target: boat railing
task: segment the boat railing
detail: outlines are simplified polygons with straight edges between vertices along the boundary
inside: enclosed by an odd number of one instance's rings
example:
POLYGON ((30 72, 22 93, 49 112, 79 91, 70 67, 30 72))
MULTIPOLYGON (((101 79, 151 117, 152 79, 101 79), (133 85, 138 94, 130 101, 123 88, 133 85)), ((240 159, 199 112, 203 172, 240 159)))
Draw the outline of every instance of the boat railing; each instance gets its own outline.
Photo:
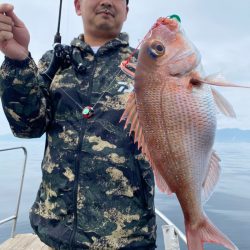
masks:
POLYGON ((186 237, 178 227, 168 218, 161 212, 156 208, 155 207, 155 212, 157 216, 163 220, 165 224, 162 227, 164 239, 164 242, 165 250, 179 250, 180 248, 179 241, 179 237, 187 246, 187 241, 186 237))
POLYGON ((0 221, 0 225, 1 225, 8 222, 13 220, 13 224, 11 232, 11 237, 12 239, 15 235, 16 226, 17 222, 18 215, 20 204, 22 192, 24 179, 25 172, 27 161, 27 151, 25 147, 14 147, 12 148, 0 149, 0 153, 2 152, 18 150, 22 150, 24 153, 24 159, 22 173, 20 182, 19 191, 17 199, 17 204, 15 214, 7 218, 0 221))

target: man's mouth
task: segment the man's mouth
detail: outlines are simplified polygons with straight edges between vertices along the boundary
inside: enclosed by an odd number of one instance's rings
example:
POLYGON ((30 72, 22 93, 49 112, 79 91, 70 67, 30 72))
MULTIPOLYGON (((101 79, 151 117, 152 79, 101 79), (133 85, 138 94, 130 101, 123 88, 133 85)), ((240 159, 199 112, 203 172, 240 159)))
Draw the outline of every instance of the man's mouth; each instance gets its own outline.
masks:
POLYGON ((114 13, 111 11, 107 9, 104 9, 97 11, 97 14, 104 14, 109 15, 113 17, 114 17, 114 13))

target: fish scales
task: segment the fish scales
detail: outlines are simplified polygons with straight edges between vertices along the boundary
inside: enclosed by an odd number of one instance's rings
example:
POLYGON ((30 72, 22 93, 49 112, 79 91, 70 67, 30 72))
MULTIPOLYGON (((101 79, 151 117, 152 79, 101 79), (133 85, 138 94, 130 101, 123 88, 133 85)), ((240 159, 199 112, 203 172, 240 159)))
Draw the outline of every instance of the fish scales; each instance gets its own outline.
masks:
MULTIPOLYGON (((151 157, 155 165, 162 166, 161 176, 165 175, 171 179, 167 181, 173 191, 180 189, 180 184, 184 185, 191 182, 190 178, 195 178, 194 183, 201 182, 205 179, 202 169, 206 170, 205 165, 207 166, 213 142, 213 137, 211 136, 210 144, 207 140, 208 129, 212 129, 210 133, 214 135, 216 121, 215 116, 215 110, 211 108, 212 97, 208 102, 205 101, 209 98, 204 99, 202 106, 200 101, 191 100, 190 93, 187 93, 186 98, 180 97, 183 93, 182 88, 178 88, 179 94, 176 89, 171 89, 171 84, 165 85, 154 89, 155 81, 151 84, 145 79, 144 83, 145 89, 141 88, 138 94, 135 83, 135 91, 138 102, 137 106, 139 118, 143 128, 145 139, 149 149, 151 157), (203 109, 208 109, 209 113, 213 114, 208 120, 203 109), (179 180, 174 182, 172 175, 179 180), (191 172, 188 178, 187 168, 191 172), (171 174, 164 174, 171 169, 171 174), (189 168, 189 166, 196 165, 198 167, 189 168), (171 94, 175 90, 175 95, 171 94)), ((138 64, 138 75, 140 69, 138 64)), ((165 82, 165 80, 160 82, 165 82)))

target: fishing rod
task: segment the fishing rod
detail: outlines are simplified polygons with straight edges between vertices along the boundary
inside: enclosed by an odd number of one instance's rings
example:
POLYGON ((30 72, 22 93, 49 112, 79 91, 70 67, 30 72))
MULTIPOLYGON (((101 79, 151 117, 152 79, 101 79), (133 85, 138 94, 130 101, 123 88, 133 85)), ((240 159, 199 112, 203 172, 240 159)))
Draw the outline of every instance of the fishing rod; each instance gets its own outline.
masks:
POLYGON ((57 32, 54 38, 54 44, 57 43, 61 43, 60 27, 61 20, 62 4, 62 0, 60 0, 59 10, 58 21, 57 32))
MULTIPOLYGON (((57 31, 54 37, 53 52, 53 56, 49 66, 48 67, 44 72, 40 73, 41 76, 47 81, 52 81, 56 73, 60 67, 65 68, 69 67, 72 63, 72 50, 71 46, 67 45, 63 45, 61 42, 60 27, 61 23, 62 5, 62 0, 60 0, 59 9, 58 20, 57 31)), ((77 68, 80 68, 81 64, 79 67, 79 61, 78 64, 77 68)))

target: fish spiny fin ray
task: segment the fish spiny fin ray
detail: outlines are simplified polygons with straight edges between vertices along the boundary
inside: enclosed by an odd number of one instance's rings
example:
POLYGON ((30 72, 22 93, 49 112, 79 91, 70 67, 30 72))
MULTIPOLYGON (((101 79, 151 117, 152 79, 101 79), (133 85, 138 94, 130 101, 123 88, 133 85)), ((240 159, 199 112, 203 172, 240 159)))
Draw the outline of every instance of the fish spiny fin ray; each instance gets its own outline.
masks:
POLYGON ((129 123, 130 125, 131 123, 130 131, 130 135, 134 130, 134 142, 138 142, 138 150, 141 146, 142 152, 146 157, 150 164, 153 169, 156 182, 156 183, 158 187, 161 191, 166 193, 169 194, 173 193, 163 178, 158 171, 150 156, 150 153, 146 144, 141 125, 140 124, 137 111, 135 93, 131 92, 126 105, 126 108, 120 120, 121 121, 126 119, 126 122, 125 127, 127 127, 129 123))
POLYGON ((213 88, 211 88, 214 99, 215 102, 220 111, 226 116, 235 118, 236 116, 235 112, 232 106, 218 91, 213 88))
POLYGON ((142 148, 142 152, 147 158, 150 164, 152 164, 152 161, 150 156, 149 151, 145 142, 145 141, 141 125, 140 124, 137 111, 135 93, 133 92, 131 92, 128 98, 128 99, 125 110, 120 120, 120 123, 122 120, 126 120, 125 129, 129 123, 130 125, 131 123, 130 132, 134 131, 134 142, 138 142, 138 149, 141 148, 142 148))
POLYGON ((185 222, 187 238, 188 248, 188 250, 204 250, 203 245, 205 243, 213 243, 221 245, 225 247, 230 250, 238 250, 238 249, 233 242, 214 225, 213 224, 208 218, 204 213, 204 215, 203 222, 196 228, 191 228, 191 226, 185 222))
POLYGON ((221 172, 221 168, 219 164, 220 160, 220 159, 214 150, 213 152, 210 159, 208 171, 205 179, 203 185, 203 197, 202 195, 203 203, 205 203, 210 197, 215 187, 218 182, 221 172))

